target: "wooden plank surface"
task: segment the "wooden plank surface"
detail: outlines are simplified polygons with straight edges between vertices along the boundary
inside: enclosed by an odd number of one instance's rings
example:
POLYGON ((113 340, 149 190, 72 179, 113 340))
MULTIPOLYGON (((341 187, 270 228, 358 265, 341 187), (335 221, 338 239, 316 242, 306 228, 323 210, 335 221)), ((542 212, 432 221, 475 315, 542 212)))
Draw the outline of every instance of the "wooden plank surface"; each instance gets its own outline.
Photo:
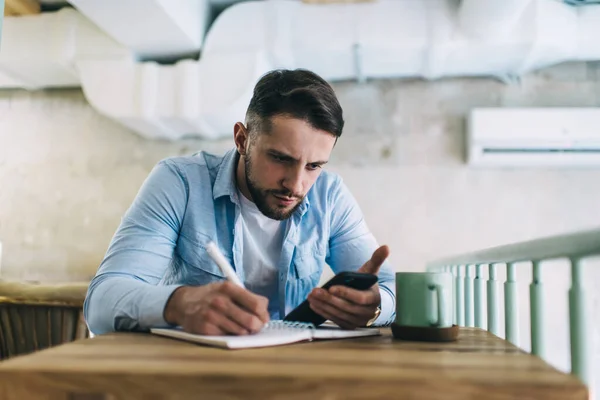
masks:
POLYGON ((5 4, 4 15, 10 16, 29 15, 33 14, 37 14, 41 12, 41 7, 39 2, 35 0, 5 0, 5 4))
POLYGON ((75 342, 0 363, 0 396, 4 399, 111 399, 200 398, 261 399, 345 399, 374 398, 419 399, 582 399, 588 399, 588 390, 573 376, 559 372, 538 358, 523 352, 509 343, 485 331, 474 328, 463 328, 456 343, 420 343, 395 340, 388 329, 379 337, 305 343, 260 349, 225 350, 201 346, 146 334, 111 334, 75 342))

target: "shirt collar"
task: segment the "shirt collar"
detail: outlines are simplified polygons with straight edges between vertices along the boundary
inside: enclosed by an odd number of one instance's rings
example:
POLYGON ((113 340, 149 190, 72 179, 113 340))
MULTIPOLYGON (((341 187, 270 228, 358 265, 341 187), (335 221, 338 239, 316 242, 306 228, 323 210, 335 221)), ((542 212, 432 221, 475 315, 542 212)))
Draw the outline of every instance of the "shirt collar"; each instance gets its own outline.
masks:
POLYGON ((224 196, 229 196, 234 203, 238 204, 236 178, 236 169, 239 156, 237 149, 234 148, 225 154, 219 167, 213 188, 213 199, 215 200, 224 196))

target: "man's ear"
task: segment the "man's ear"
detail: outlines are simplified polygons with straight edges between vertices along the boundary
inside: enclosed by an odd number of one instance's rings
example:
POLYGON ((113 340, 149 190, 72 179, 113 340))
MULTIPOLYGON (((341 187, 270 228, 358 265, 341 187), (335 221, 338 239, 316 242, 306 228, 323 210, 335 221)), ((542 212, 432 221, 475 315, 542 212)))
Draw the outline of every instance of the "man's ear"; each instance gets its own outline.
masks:
POLYGON ((247 145, 249 144, 249 133, 243 123, 237 122, 234 126, 234 142, 236 146, 238 153, 242 156, 246 154, 247 145))

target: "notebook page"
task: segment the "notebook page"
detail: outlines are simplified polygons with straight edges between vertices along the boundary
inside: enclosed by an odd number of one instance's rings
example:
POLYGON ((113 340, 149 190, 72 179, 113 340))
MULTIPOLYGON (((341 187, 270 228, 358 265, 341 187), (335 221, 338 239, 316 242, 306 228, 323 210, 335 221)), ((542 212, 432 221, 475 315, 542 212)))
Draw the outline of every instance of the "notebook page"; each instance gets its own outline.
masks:
POLYGON ((255 334, 240 336, 214 336, 193 334, 185 332, 180 328, 171 329, 157 328, 150 329, 153 334, 174 338, 191 342, 230 349, 239 349, 265 347, 275 346, 310 340, 312 339, 311 329, 296 325, 292 326, 284 325, 278 321, 273 321, 263 328, 263 330, 255 334))
POLYGON ((337 326, 325 325, 327 326, 320 326, 316 329, 312 331, 313 339, 338 339, 360 337, 372 336, 376 336, 381 334, 380 330, 376 328, 359 328, 352 330, 344 330, 337 326))

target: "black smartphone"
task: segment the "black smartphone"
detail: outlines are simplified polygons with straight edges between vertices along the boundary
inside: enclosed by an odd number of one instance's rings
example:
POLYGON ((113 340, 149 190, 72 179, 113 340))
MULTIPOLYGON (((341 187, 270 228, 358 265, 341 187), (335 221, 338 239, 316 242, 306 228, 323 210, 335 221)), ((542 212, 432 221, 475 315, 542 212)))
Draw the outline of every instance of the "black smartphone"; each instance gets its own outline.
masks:
MULTIPOLYGON (((347 272, 346 271, 337 274, 323 285, 322 288, 327 289, 336 285, 341 285, 360 290, 366 290, 375 284, 378 280, 377 276, 373 274, 354 272, 347 272)), ((287 321, 311 323, 316 326, 321 324, 327 320, 315 312, 311 309, 308 300, 306 300, 285 316, 284 320, 287 321)))

